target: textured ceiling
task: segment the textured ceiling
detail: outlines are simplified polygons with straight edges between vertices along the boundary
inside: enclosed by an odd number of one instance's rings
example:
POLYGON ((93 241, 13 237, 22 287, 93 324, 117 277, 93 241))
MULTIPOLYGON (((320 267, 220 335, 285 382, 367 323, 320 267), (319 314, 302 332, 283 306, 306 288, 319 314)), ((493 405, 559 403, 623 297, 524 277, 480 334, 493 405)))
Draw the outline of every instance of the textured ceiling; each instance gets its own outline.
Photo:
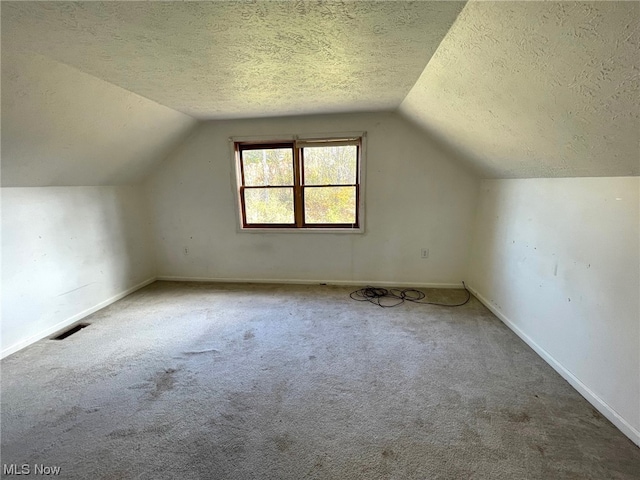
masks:
POLYGON ((465 2, 386 2, 300 1, 216 2, 2 2, 2 49, 34 51, 177 110, 202 119, 269 116, 395 109, 413 86, 463 6, 465 2))
POLYGON ((486 177, 640 176, 640 99, 639 92, 640 54, 640 4, 636 2, 564 2, 469 2, 464 9, 417 82, 400 107, 403 114, 459 151, 486 177))
POLYGON ((640 175, 640 4, 636 2, 451 2, 323 2, 319 1, 197 2, 9 2, 0 2, 2 17, 2 113, 3 185, 56 185, 129 183, 143 178, 193 125, 193 120, 161 105, 204 119, 274 116, 395 109, 451 148, 483 176, 496 178, 640 175))

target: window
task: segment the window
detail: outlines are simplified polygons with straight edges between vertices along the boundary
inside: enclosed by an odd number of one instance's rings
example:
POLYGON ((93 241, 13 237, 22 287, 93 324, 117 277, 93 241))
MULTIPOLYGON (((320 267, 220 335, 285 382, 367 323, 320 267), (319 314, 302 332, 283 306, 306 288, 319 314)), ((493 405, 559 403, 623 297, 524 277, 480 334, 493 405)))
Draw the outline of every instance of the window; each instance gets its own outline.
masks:
POLYGON ((362 184, 361 179, 363 135, 338 138, 295 139, 284 141, 234 141, 237 181, 237 189, 241 229, 335 229, 361 231, 362 219, 362 184))

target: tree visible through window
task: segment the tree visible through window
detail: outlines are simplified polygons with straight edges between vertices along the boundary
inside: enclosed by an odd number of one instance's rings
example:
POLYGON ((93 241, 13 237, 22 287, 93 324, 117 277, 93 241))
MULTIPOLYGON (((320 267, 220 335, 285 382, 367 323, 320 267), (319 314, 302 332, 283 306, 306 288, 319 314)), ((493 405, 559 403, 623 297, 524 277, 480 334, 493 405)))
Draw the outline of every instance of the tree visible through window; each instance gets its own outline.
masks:
POLYGON ((361 138, 311 140, 276 143, 235 143, 239 170, 238 177, 242 222, 244 228, 359 228, 360 172, 361 138))

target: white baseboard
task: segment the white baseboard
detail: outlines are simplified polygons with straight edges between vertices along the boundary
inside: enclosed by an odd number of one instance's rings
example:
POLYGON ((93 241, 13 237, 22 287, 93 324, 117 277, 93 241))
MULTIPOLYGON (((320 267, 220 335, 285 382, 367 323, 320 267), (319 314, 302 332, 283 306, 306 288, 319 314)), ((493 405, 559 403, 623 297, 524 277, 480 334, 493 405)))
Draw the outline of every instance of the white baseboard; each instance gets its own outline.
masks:
POLYGON ((154 276, 144 281, 97 304, 74 315, 24 340, 18 342, 2 350, 0 358, 3 358, 16 352, 67 327, 75 323, 93 313, 103 308, 152 283, 157 279, 154 276))
POLYGON ((159 275, 156 280, 165 281, 194 282, 227 283, 244 283, 277 284, 290 284, 315 285, 322 284, 340 286, 356 286, 363 287, 369 285, 379 287, 430 288, 453 289, 462 289, 462 283, 428 283, 406 282, 383 281, 373 280, 320 280, 298 279, 266 279, 244 278, 230 278, 196 277, 174 276, 159 275))
POLYGON ((319 280, 295 279, 270 279, 236 278, 185 277, 178 276, 159 276, 150 278, 79 313, 60 322, 24 340, 18 342, 2 350, 0 358, 8 356, 75 323, 93 313, 158 280, 189 282, 233 283, 305 284, 322 284, 333 285, 358 286, 372 285, 384 287, 403 287, 452 289, 461 288, 462 284, 440 283, 424 283, 369 281, 319 280))
POLYGON ((631 425, 612 408, 561 364, 551 355, 503 314, 500 310, 472 287, 468 286, 469 291, 484 305, 509 328, 528 345, 575 389, 595 408, 638 446, 640 446, 640 432, 631 425))

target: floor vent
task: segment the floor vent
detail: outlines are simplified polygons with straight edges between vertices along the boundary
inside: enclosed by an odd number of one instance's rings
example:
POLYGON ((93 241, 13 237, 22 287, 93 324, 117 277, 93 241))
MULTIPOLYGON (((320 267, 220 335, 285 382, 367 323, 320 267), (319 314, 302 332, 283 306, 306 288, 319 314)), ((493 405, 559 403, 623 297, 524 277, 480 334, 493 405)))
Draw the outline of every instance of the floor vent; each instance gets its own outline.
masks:
POLYGON ((89 326, 91 324, 85 323, 80 323, 82 324, 78 324, 71 328, 56 336, 51 339, 56 340, 63 340, 72 335, 78 332, 84 328, 89 326))

